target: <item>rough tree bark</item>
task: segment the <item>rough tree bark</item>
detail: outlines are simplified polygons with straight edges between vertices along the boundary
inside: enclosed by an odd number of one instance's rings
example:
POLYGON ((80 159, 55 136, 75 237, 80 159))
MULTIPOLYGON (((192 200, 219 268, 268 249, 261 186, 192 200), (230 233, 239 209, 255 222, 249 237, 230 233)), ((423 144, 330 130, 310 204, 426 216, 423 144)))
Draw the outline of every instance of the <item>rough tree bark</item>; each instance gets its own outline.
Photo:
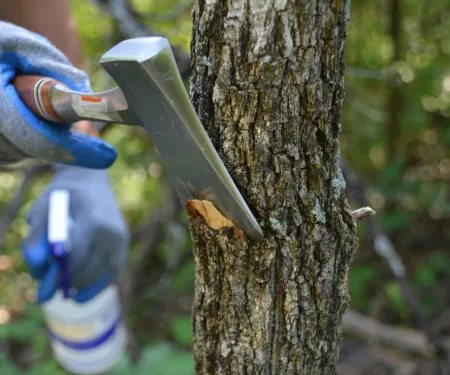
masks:
POLYGON ((194 349, 197 374, 334 374, 341 336, 341 319, 348 302, 347 283, 350 265, 356 245, 355 226, 343 192, 345 184, 339 166, 339 119, 343 95, 344 45, 350 0, 196 0, 193 12, 192 68, 191 97, 198 114, 221 157, 263 229, 266 239, 260 244, 251 243, 234 230, 213 230, 191 206, 190 228, 193 240, 196 269, 196 289, 193 310, 194 349))

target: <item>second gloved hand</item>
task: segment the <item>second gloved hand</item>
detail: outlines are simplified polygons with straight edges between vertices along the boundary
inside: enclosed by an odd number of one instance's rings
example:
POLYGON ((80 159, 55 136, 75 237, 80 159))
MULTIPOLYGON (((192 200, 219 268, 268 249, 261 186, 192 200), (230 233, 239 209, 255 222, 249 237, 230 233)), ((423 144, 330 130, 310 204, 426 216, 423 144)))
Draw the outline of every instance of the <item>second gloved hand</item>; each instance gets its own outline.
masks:
POLYGON ((57 171, 54 178, 44 193, 39 197, 30 211, 29 220, 31 227, 31 233, 25 240, 23 250, 25 260, 33 277, 39 281, 38 292, 38 302, 42 303, 52 298, 58 287, 59 275, 59 265, 52 257, 50 248, 47 240, 48 210, 50 192, 56 189, 65 189, 69 191, 70 197, 70 214, 72 221, 69 231, 69 238, 70 251, 68 260, 69 265, 71 285, 74 289, 73 298, 79 302, 84 302, 95 296, 107 286, 116 280, 117 276, 125 261, 129 244, 129 232, 116 203, 107 172, 76 167, 58 166, 57 171))

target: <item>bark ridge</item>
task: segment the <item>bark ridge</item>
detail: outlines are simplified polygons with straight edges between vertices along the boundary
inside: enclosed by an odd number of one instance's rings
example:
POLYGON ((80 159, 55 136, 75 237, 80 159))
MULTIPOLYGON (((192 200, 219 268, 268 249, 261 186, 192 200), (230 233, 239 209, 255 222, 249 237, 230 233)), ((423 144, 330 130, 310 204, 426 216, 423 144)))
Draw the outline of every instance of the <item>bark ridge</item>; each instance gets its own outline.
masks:
POLYGON ((344 43, 350 0, 196 0, 193 12, 191 99, 203 124, 223 161, 265 233, 265 241, 256 244, 210 227, 198 216, 190 218, 196 268, 196 292, 193 310, 194 349, 197 374, 305 374, 312 375, 334 374, 341 334, 341 317, 348 303, 347 283, 350 265, 356 245, 355 226, 344 195, 345 183, 339 168, 339 118, 343 97, 344 43))

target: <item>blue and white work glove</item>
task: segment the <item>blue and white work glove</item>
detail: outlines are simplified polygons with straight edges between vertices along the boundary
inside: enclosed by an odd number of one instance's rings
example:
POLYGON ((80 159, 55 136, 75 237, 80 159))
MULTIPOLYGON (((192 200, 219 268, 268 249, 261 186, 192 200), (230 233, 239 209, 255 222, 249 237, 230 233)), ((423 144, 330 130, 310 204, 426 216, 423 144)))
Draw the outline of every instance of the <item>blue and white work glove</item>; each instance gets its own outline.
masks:
POLYGON ((73 288, 72 298, 79 302, 84 302, 90 300, 106 287, 115 281, 126 259, 129 243, 129 235, 128 228, 117 205, 106 171, 102 171, 77 167, 58 165, 56 174, 48 187, 35 202, 30 212, 28 219, 31 226, 31 234, 24 240, 23 250, 24 258, 30 270, 31 275, 39 281, 37 299, 39 303, 45 302, 52 298, 55 292, 59 287, 59 264, 52 254, 47 238, 49 200, 50 194, 53 190, 62 189, 68 190, 70 198, 69 210, 71 221, 69 228, 69 253, 68 258, 70 283, 73 288))
POLYGON ((71 89, 84 92, 91 92, 88 76, 84 72, 74 67, 66 57, 47 40, 41 36, 25 29, 6 22, 0 21, 0 164, 6 164, 30 158, 75 165, 90 168, 103 169, 109 167, 117 157, 117 153, 111 146, 99 139, 70 131, 70 124, 61 124, 55 125, 38 118, 21 101, 12 83, 13 79, 20 74, 41 75, 56 79, 67 85, 71 89))

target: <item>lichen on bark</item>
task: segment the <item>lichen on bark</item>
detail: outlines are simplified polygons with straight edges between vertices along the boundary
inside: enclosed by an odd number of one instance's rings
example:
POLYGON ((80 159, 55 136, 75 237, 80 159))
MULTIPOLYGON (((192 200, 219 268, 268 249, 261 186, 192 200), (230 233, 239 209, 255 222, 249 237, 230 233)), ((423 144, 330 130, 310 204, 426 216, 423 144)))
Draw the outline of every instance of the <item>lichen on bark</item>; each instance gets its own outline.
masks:
POLYGON ((196 268, 196 289, 193 313, 194 349, 197 374, 302 374, 311 375, 334 374, 340 339, 341 318, 348 302, 347 282, 350 265, 356 245, 355 226, 344 195, 339 166, 339 118, 343 96, 344 51, 345 33, 349 12, 349 0, 197 0, 194 6, 193 19, 191 99, 201 120, 220 156, 264 231, 265 240, 258 244, 209 227, 201 217, 195 215, 190 221, 196 268))

